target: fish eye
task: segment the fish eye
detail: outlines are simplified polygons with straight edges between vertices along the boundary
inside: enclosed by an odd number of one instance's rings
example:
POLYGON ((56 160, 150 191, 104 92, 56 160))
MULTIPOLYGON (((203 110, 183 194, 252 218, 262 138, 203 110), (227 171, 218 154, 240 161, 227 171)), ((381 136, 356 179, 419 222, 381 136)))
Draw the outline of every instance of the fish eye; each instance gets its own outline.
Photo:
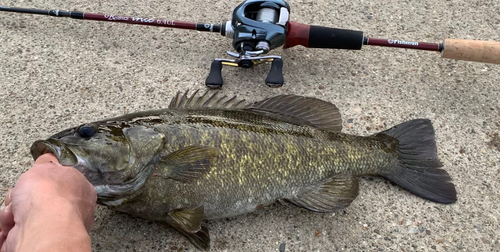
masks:
POLYGON ((78 130, 77 129, 79 135, 84 138, 89 138, 95 135, 96 131, 95 128, 89 125, 83 125, 79 127, 78 130))

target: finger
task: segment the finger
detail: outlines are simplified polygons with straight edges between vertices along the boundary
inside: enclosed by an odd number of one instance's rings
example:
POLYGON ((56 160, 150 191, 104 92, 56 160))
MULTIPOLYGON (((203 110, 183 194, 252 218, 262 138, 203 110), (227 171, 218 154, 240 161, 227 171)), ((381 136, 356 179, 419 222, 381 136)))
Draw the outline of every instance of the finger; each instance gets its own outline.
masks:
POLYGON ((7 231, 8 234, 8 232, 14 225, 15 224, 11 206, 12 206, 12 204, 8 204, 0 213, 0 227, 2 231, 3 232, 7 231))
POLYGON ((47 153, 42 155, 35 161, 35 164, 49 163, 56 163, 58 164, 59 162, 55 155, 51 153, 47 153))
POLYGON ((88 217, 84 220, 84 224, 88 232, 91 230, 94 224, 94 216, 97 206, 97 202, 96 204, 97 199, 97 195, 94 187, 89 183, 90 197, 90 203, 91 207, 87 208, 88 212, 88 213, 84 214, 88 217))
POLYGON ((87 232, 90 232, 93 226, 95 221, 94 218, 94 214, 90 215, 88 215, 88 216, 84 221, 84 227, 86 228, 87 232))
POLYGON ((0 247, 2 246, 6 239, 8 234, 15 224, 14 219, 14 217, 11 210, 11 204, 9 204, 6 208, 5 207, 1 213, 0 211, 0 247))
POLYGON ((90 199, 93 205, 96 205, 97 199, 98 198, 97 193, 94 186, 89 182, 88 181, 90 193, 91 198, 90 199))
POLYGON ((19 226, 14 226, 10 231, 7 237, 2 246, 0 251, 3 252, 17 251, 20 249, 16 248, 19 242, 17 241, 21 239, 22 239, 19 228, 19 226))

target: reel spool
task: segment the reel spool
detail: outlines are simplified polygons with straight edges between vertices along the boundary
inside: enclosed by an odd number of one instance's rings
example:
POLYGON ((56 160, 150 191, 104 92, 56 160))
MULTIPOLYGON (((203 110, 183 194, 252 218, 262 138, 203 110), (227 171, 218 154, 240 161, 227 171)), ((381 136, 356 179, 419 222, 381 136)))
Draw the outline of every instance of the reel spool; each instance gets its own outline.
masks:
POLYGON ((271 87, 280 87, 284 84, 284 80, 282 70, 283 63, 280 56, 275 55, 259 56, 276 48, 284 45, 286 40, 286 30, 290 15, 290 7, 284 0, 247 0, 236 7, 233 13, 232 20, 227 22, 221 26, 221 34, 233 40, 232 45, 237 52, 227 51, 227 54, 237 59, 216 59, 212 62, 209 75, 206 80, 206 86, 212 88, 221 88, 223 84, 222 73, 221 73, 223 65, 246 68, 250 68, 255 65, 267 62, 272 62, 270 71, 266 79, 266 84, 271 87))

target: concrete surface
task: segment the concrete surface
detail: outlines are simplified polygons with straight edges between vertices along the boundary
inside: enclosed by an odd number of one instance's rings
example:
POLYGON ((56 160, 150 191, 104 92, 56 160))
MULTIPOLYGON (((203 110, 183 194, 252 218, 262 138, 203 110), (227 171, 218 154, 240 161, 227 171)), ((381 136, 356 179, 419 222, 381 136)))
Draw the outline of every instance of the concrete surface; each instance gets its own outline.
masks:
MULTIPOLYGON (((223 73, 225 81, 224 94, 236 94, 252 101, 278 94, 296 94, 313 96, 331 101, 340 107, 344 120, 344 132, 366 136, 412 118, 430 118, 435 124, 440 159, 453 178, 458 192, 458 203, 451 205, 435 204, 417 197, 379 178, 369 178, 362 181, 359 197, 344 211, 334 214, 317 214, 291 206, 273 205, 255 213, 234 218, 206 222, 211 234, 213 251, 279 251, 280 244, 285 243, 286 251, 500 251, 500 136, 500 66, 441 59, 439 53, 365 46, 361 51, 316 50, 297 47, 284 52, 280 49, 273 52, 284 56, 285 87, 270 90, 263 82, 270 66, 260 66, 251 70, 224 68, 223 73)), ((203 88, 211 61, 214 57, 225 57, 225 51, 231 48, 229 40, 219 35, 209 33, 18 14, 0 13, 0 174, 1 194, 5 193, 32 163, 28 150, 31 143, 68 127, 91 121, 134 111, 166 107, 173 94, 179 90, 203 88)), ((500 41, 500 2, 496 0, 428 0, 424 1, 394 0, 290 0, 292 20, 297 22, 360 30, 373 37, 401 39, 413 41, 440 42, 445 38, 478 39, 500 41)), ((83 11, 101 13, 132 15, 190 21, 217 22, 230 18, 232 10, 241 1, 198 1, 106 0, 98 1, 64 0, 1 1, 2 5, 10 6, 83 11)), ((186 239, 164 224, 134 218, 99 207, 92 235, 94 251, 196 251, 186 239)))

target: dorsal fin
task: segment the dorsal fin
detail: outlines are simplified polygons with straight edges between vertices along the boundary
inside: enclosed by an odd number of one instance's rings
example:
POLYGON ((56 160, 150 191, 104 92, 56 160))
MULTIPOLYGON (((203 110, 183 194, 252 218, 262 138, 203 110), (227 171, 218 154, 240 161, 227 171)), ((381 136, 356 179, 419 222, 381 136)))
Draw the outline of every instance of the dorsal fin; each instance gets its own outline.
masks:
POLYGON ((210 94, 208 89, 202 96, 197 96, 199 89, 189 96, 188 95, 189 90, 183 93, 179 92, 176 95, 170 102, 169 109, 188 109, 211 108, 226 109, 230 108, 232 109, 239 108, 243 108, 247 105, 244 100, 239 99, 235 96, 229 98, 229 97, 225 95, 219 98, 217 96, 219 92, 217 91, 210 94))
POLYGON ((257 112, 261 111, 281 116, 288 121, 294 121, 298 124, 306 123, 317 128, 336 132, 340 132, 342 128, 342 124, 341 115, 338 108, 332 103, 315 98, 295 95, 279 95, 274 97, 268 98, 258 102, 248 105, 245 109, 257 112))

